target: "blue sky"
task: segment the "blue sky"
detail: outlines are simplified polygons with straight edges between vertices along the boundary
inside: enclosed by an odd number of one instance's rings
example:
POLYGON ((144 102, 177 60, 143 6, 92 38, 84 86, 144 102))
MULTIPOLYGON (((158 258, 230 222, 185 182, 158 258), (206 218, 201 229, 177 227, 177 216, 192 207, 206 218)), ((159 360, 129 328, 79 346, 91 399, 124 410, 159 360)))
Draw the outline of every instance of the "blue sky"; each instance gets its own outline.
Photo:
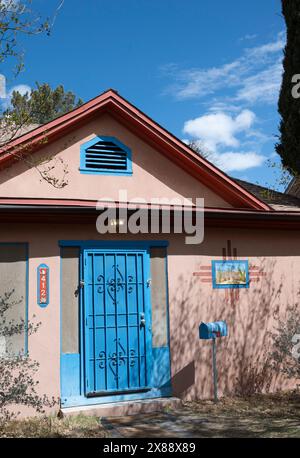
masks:
MULTIPOLYGON (((19 86, 21 91, 34 86, 35 82, 47 82, 54 86, 62 83, 67 90, 72 90, 86 101, 109 88, 113 88, 181 139, 197 141, 204 149, 210 151, 211 159, 230 175, 262 184, 276 185, 276 174, 266 163, 267 159, 278 160, 274 152, 279 120, 277 112, 277 103, 282 71, 281 63, 285 37, 285 26, 281 14, 281 0, 253 0, 249 2, 237 0, 95 0, 66 0, 57 16, 50 36, 23 37, 21 44, 25 52, 25 69, 15 80, 12 75, 12 62, 7 62, 0 70, 6 77, 8 94, 13 87, 19 86)), ((33 0, 33 7, 43 15, 51 15, 61 0, 33 0)))

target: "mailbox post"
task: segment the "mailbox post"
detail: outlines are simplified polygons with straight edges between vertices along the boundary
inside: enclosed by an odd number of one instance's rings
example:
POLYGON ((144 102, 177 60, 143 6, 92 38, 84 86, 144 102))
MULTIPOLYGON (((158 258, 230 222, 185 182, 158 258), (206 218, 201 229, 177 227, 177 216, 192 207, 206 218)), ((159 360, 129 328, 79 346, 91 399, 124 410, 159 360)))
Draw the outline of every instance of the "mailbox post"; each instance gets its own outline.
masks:
POLYGON ((212 340, 212 357, 213 371, 213 375, 214 393, 214 401, 217 402, 218 402, 218 394, 217 383, 218 377, 216 359, 216 340, 215 336, 212 340))
POLYGON ((208 340, 212 340, 212 358, 213 374, 214 396, 214 401, 218 403, 218 393, 217 384, 218 376, 217 372, 216 353, 216 339, 218 338, 227 336, 227 325, 225 321, 217 321, 219 322, 205 323, 201 323, 199 327, 199 335, 200 339, 208 340))

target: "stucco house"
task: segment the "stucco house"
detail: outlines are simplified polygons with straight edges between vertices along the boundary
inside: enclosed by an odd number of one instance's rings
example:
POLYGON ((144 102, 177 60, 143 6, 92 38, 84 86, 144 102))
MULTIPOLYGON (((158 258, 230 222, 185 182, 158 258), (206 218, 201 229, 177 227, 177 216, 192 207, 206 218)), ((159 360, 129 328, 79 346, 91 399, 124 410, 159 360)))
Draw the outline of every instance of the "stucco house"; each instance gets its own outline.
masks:
POLYGON ((270 343, 268 332, 275 329, 278 318, 298 302, 300 262, 300 199, 280 193, 268 193, 256 186, 233 179, 200 156, 113 90, 109 90, 75 110, 25 134, 7 144, 0 152, 0 295, 11 291, 16 302, 14 316, 42 323, 37 333, 1 341, 1 353, 10 345, 17 352, 21 351, 40 362, 39 379, 41 393, 60 398, 62 412, 114 407, 120 412, 137 411, 144 406, 176 398, 194 399, 212 396, 211 343, 199 339, 199 323, 226 320, 228 327, 228 336, 217 340, 220 394, 251 391, 254 379, 273 390, 287 388, 287 381, 268 371, 266 364, 270 343), (219 267, 233 265, 242 266, 243 279, 239 284, 218 282, 213 261, 219 261, 219 267), (174 230, 178 215, 189 217, 191 224, 204 222, 204 232, 196 244, 187 239, 188 229, 174 230), (137 231, 137 210, 141 219, 156 222, 154 231, 137 231), (98 218, 109 210, 105 223, 110 231, 104 232, 98 218), (126 232, 127 217, 135 216, 135 226, 126 232), (163 217, 170 218, 169 231, 163 228, 163 217), (150 203, 156 208, 151 217, 150 203), (179 202, 190 202, 182 209, 179 202))

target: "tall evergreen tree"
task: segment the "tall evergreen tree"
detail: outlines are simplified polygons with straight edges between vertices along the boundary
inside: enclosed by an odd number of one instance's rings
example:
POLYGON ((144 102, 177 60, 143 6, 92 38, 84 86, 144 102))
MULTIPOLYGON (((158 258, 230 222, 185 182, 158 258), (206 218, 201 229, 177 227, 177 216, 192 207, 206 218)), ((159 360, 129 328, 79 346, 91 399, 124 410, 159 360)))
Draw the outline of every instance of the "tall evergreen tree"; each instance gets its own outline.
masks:
POLYGON ((79 106, 83 103, 82 99, 77 99, 76 95, 70 91, 66 92, 61 84, 54 89, 53 90, 47 82, 42 84, 36 83, 36 89, 34 89, 29 93, 22 95, 18 92, 14 91, 11 100, 11 106, 5 114, 9 114, 12 119, 20 126, 23 122, 35 124, 43 124, 56 118, 66 113, 79 106))
POLYGON ((278 107, 281 116, 280 131, 280 138, 276 148, 277 152, 281 157, 283 167, 287 169, 291 174, 296 176, 300 174, 300 98, 295 97, 296 93, 295 88, 295 75, 300 75, 300 0, 282 0, 282 12, 286 22, 287 32, 287 42, 284 54, 284 62, 283 60, 284 72, 278 107))
MULTIPOLYGON (((0 148, 17 137, 31 130, 38 125, 44 124, 82 105, 83 101, 70 91, 66 92, 61 84, 53 90, 47 83, 41 84, 36 83, 37 87, 31 91, 22 95, 18 91, 14 91, 11 98, 9 108, 0 115, 0 148)), ((22 147, 13 151, 16 158, 25 162, 28 167, 35 168, 41 178, 55 188, 62 188, 68 184, 66 177, 68 173, 68 166, 62 157, 58 157, 52 161, 51 155, 49 158, 43 158, 42 162, 35 161, 30 157, 25 155, 22 147)), ((42 142, 47 141, 47 135, 42 142)))

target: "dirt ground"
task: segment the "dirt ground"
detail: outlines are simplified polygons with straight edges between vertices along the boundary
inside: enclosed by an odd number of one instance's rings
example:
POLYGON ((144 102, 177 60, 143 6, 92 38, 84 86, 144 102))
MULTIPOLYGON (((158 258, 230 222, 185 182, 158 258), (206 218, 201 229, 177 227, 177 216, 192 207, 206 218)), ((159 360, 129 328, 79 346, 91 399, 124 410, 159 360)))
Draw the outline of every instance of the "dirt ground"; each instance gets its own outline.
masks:
POLYGON ((287 394, 265 395, 258 395, 247 399, 237 398, 224 398, 215 404, 211 401, 187 402, 179 409, 171 409, 158 413, 138 415, 129 417, 107 417, 103 418, 83 416, 69 417, 61 419, 50 417, 39 418, 10 422, 6 424, 0 433, 1 437, 90 437, 94 438, 107 437, 143 437, 149 438, 153 437, 210 438, 217 437, 250 438, 254 437, 273 438, 287 437, 291 438, 300 437, 300 393, 288 393, 287 394))
POLYGON ((193 428, 193 432, 196 433, 196 437, 242 437, 246 438, 257 437, 269 438, 300 437, 300 393, 290 393, 288 394, 266 395, 257 395, 248 399, 234 398, 235 399, 228 398, 222 399, 217 405, 212 402, 206 401, 194 403, 186 403, 185 408, 190 410, 200 418, 207 419, 207 422, 193 428))

